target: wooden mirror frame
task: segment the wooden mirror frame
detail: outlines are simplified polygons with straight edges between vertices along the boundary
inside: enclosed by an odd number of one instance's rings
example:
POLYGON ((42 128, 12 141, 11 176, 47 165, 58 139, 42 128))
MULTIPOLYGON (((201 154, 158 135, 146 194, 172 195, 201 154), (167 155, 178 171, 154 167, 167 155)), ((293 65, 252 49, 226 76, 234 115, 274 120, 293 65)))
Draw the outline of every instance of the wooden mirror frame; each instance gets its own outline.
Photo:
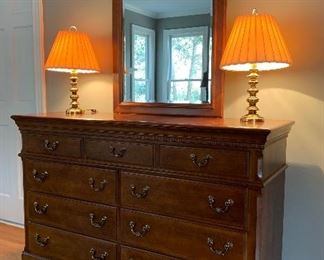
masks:
POLYGON ((124 64, 123 43, 124 45, 123 34, 123 0, 113 0, 113 8, 112 12, 113 18, 113 68, 114 78, 113 83, 114 97, 114 113, 150 114, 157 115, 171 115, 194 116, 217 117, 223 117, 223 104, 224 72, 219 69, 220 62, 224 46, 226 17, 226 4, 227 0, 213 0, 213 39, 212 62, 211 99, 211 104, 180 104, 158 103, 149 103, 127 102, 123 101, 124 64))

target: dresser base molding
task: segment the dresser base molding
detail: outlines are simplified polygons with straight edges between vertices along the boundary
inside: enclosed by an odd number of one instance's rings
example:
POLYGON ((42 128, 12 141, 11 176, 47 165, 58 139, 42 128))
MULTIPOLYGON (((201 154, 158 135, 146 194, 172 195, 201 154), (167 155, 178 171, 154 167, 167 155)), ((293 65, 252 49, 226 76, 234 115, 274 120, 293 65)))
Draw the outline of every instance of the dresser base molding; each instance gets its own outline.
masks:
POLYGON ((46 258, 40 257, 29 253, 24 251, 23 250, 22 256, 22 260, 49 260, 46 258))
POLYGON ((57 113, 13 117, 22 135, 22 149, 20 155, 23 161, 25 208, 25 228, 26 246, 21 259, 98 260, 137 260, 174 260, 178 259, 197 260, 281 260, 284 190, 284 171, 286 167, 286 140, 293 122, 268 120, 263 123, 243 124, 238 120, 207 118, 188 118, 160 116, 109 115, 101 114, 72 117, 57 113))

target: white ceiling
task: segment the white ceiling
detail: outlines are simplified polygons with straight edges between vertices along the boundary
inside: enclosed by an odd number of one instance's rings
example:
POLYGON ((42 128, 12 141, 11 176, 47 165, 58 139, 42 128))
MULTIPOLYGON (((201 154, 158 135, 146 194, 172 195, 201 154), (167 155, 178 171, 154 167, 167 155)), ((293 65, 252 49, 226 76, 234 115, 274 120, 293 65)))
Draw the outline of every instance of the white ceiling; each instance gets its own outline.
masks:
POLYGON ((154 18, 162 18, 182 16, 199 14, 203 14, 210 13, 212 5, 212 0, 124 0, 125 8, 154 18))

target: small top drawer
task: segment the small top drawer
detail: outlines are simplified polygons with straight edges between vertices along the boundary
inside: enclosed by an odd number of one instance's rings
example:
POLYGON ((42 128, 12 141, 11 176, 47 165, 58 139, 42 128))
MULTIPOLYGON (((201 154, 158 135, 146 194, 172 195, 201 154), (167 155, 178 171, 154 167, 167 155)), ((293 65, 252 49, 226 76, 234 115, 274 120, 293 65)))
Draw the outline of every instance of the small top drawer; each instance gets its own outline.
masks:
POLYGON ((92 160, 106 161, 109 162, 132 164, 144 166, 153 166, 153 146, 149 144, 123 142, 106 140, 98 139, 85 139, 85 148, 86 158, 92 160))
POLYGON ((95 202, 106 204, 115 204, 116 202, 115 195, 116 197, 116 172, 112 170, 81 166, 72 165, 24 159, 24 177, 25 189, 35 191, 53 194, 95 202))
POLYGON ((121 206, 135 209, 173 216, 191 219, 195 221, 210 223, 214 225, 219 224, 236 227, 243 228, 245 223, 246 197, 247 193, 245 189, 233 186, 205 183, 178 179, 131 173, 122 172, 121 177, 121 206))
POLYGON ((248 157, 249 153, 247 151, 239 150, 214 149, 208 148, 192 147, 172 146, 160 145, 160 167, 163 168, 174 170, 190 172, 195 172, 194 175, 198 174, 203 175, 215 176, 219 175, 223 176, 248 177, 248 157))
POLYGON ((55 135, 50 134, 46 135, 41 135, 23 134, 23 150, 24 152, 40 154, 52 155, 69 157, 80 158, 81 156, 81 138, 55 135))

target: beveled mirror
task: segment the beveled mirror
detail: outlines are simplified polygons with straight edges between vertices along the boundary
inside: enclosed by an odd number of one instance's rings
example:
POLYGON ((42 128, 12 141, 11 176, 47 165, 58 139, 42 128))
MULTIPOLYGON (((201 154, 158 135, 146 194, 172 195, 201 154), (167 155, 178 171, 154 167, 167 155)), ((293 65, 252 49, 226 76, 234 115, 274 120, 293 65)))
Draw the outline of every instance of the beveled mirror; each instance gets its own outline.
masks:
POLYGON ((210 116, 223 117, 223 72, 219 69, 219 65, 222 53, 225 28, 226 0, 113 0, 113 30, 114 52, 114 113, 166 114, 173 115, 202 116, 210 116))

